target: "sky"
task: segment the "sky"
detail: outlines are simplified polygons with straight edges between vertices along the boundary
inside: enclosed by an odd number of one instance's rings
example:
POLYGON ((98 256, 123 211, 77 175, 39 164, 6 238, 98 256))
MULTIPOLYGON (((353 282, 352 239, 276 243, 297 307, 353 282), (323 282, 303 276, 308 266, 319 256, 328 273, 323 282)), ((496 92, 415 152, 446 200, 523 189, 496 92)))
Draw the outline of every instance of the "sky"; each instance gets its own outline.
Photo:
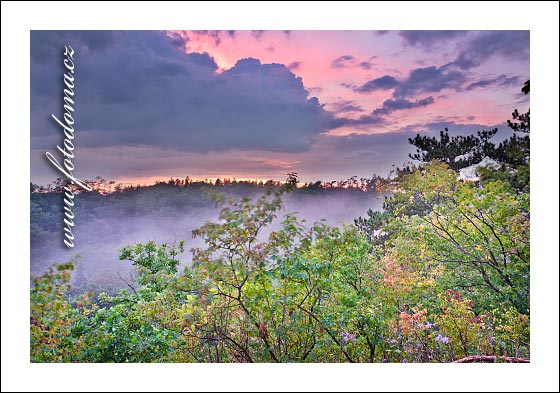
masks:
POLYGON ((529 106, 529 97, 520 92, 523 82, 529 78, 529 31, 340 31, 31 31, 31 182, 45 184, 60 176, 44 156, 48 150, 54 154, 63 141, 63 132, 50 115, 63 116, 63 45, 71 45, 75 51, 75 176, 81 179, 92 179, 98 176, 124 183, 144 184, 175 178, 285 179, 287 172, 297 171, 302 181, 333 180, 388 174, 395 167, 409 161, 408 153, 413 151, 407 140, 417 134, 436 135, 446 126, 452 134, 468 134, 484 129, 499 128, 497 139, 510 135, 506 123, 515 107, 524 112, 529 106))

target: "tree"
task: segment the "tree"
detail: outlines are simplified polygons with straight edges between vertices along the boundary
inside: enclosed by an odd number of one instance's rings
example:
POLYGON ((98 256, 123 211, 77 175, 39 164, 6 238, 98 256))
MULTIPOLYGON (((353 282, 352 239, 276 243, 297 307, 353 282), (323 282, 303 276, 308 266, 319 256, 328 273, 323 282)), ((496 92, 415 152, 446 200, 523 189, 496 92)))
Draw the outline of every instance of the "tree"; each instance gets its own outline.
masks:
POLYGON ((480 187, 473 182, 459 182, 454 171, 449 170, 446 164, 434 162, 404 177, 401 182, 401 191, 395 195, 390 204, 386 204, 388 219, 378 229, 391 236, 385 240, 386 251, 399 261, 408 260, 416 267, 423 259, 428 264, 438 261, 446 266, 448 285, 470 291, 479 303, 506 303, 523 313, 528 313, 529 303, 529 194, 516 194, 508 182, 497 180, 480 187))
POLYGON ((408 155, 414 160, 425 162, 429 162, 435 160, 448 164, 450 168, 456 171, 480 163, 485 156, 487 156, 493 145, 489 140, 496 134, 497 129, 479 131, 476 136, 472 135, 466 136, 449 136, 449 131, 446 127, 440 134, 439 139, 437 137, 421 136, 419 134, 414 138, 409 138, 409 143, 417 148, 416 153, 408 155))
MULTIPOLYGON (((527 164, 529 159, 529 153, 530 143, 529 135, 524 135, 520 137, 515 134, 510 138, 499 145, 497 151, 503 153, 498 157, 498 161, 508 164, 514 167, 527 164)), ((526 134, 530 134, 530 110, 523 114, 520 114, 516 108, 512 114, 512 118, 517 121, 513 122, 510 120, 507 121, 508 126, 514 131, 526 134)), ((530 93, 530 82, 528 79, 522 88, 522 92, 527 95, 530 93)))
POLYGON ((291 173, 287 173, 288 178, 287 176, 286 184, 291 185, 289 186, 295 187, 299 182, 298 177, 298 173, 296 172, 289 172, 291 173))
MULTIPOLYGON (((480 131, 475 135, 449 137, 448 128, 440 132, 439 138, 418 135, 414 138, 409 138, 409 143, 417 148, 416 153, 408 155, 413 159, 423 162, 435 160, 446 163, 450 168, 458 172, 464 168, 479 164, 487 157, 497 162, 499 166, 497 170, 490 165, 478 167, 477 171, 482 182, 500 179, 509 181, 518 192, 529 191, 529 172, 530 140, 529 136, 530 128, 530 112, 520 114, 517 109, 511 114, 515 121, 507 120, 508 125, 513 131, 525 134, 521 136, 515 134, 496 146, 490 139, 496 134, 497 128, 490 131, 480 131)), ((525 94, 530 94, 530 81, 526 81, 522 89, 525 94)))
MULTIPOLYGON (((515 122, 508 120, 508 125, 515 133, 511 137, 500 143, 497 147, 490 150, 490 157, 499 163, 500 167, 496 169, 490 166, 480 167, 477 169, 481 182, 487 182, 499 179, 509 181, 512 186, 519 192, 528 192, 530 187, 530 170, 529 166, 530 158, 530 111, 520 115, 516 108, 512 115, 515 122), (521 136, 517 134, 521 132, 521 136)), ((528 79, 522 88, 522 92, 526 94, 530 94, 530 82, 528 79)))
MULTIPOLYGON (((510 120, 506 120, 509 127, 516 131, 530 133, 530 109, 526 113, 520 114, 516 108, 512 114, 512 118, 518 122, 513 122, 510 120)), ((527 80, 521 90, 524 94, 528 95, 530 92, 530 80, 527 80)))
POLYGON ((277 189, 251 202, 248 198, 224 200, 219 223, 209 223, 193 232, 194 236, 204 238, 205 247, 193 249, 193 266, 189 272, 191 287, 197 287, 197 294, 190 303, 182 329, 184 335, 205 348, 211 343, 211 350, 201 352, 193 349, 190 356, 201 361, 289 362, 318 361, 340 362, 379 361, 382 352, 383 330, 383 312, 374 298, 378 280, 373 258, 368 255, 369 244, 352 228, 338 229, 317 222, 308 228, 293 214, 287 214, 271 229, 281 202, 280 197, 285 189, 277 189))
POLYGON ((47 272, 33 279, 30 294, 30 314, 31 362, 68 362, 79 361, 79 351, 83 349, 86 344, 83 338, 86 326, 81 316, 83 307, 89 302, 89 294, 85 294, 74 307, 66 301, 65 294, 70 287, 70 274, 74 269, 76 263, 71 262, 50 267, 47 272))

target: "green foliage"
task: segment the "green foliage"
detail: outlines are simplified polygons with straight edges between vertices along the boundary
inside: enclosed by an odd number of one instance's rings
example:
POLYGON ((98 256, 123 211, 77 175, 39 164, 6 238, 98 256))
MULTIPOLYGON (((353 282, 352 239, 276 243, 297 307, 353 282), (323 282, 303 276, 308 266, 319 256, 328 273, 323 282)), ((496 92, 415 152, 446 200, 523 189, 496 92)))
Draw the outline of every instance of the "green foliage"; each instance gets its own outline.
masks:
MULTIPOLYGON (((151 286, 140 287, 136 294, 131 294, 124 291, 118 296, 113 297, 103 294, 99 295, 99 301, 103 307, 95 306, 88 315, 88 332, 84 339, 86 344, 84 350, 80 354, 82 361, 107 362, 150 362, 173 361, 176 351, 182 351, 182 347, 186 344, 178 329, 181 319, 181 311, 185 300, 179 296, 175 296, 168 291, 158 292, 151 286)), ((170 289, 174 286, 169 282, 170 289)))
POLYGON ((161 277, 158 273, 166 274, 168 275, 177 273, 177 267, 179 260, 175 257, 179 254, 184 252, 184 241, 180 241, 178 245, 171 245, 164 243, 158 247, 154 241, 150 241, 145 244, 138 243, 127 246, 120 251, 120 260, 129 260, 138 270, 138 282, 145 285, 151 282, 157 283, 156 278, 161 277))
POLYGON ((434 162, 400 178, 400 190, 385 203, 384 220, 362 220, 358 222, 360 230, 374 230, 385 235, 383 253, 380 259, 383 288, 379 290, 385 307, 392 306, 394 311, 388 322, 388 345, 384 351, 387 361, 448 361, 475 354, 484 354, 500 356, 528 356, 529 352, 529 232, 529 194, 514 189, 507 179, 480 183, 458 180, 456 174, 443 163, 434 162), (450 300, 449 293, 460 295, 450 300), (422 325, 429 320, 430 330, 422 325))
POLYGON ((380 211, 374 211, 368 208, 367 214, 367 218, 360 217, 354 220, 354 223, 358 230, 365 238, 368 242, 374 246, 382 246, 389 236, 389 234, 381 231, 382 226, 392 217, 386 210, 380 211))
POLYGON ((84 322, 81 317, 84 308, 89 302, 89 293, 84 294, 74 307, 65 300, 64 295, 69 288, 70 274, 74 269, 76 263, 71 262, 51 267, 45 274, 33 278, 30 294, 30 316, 31 362, 65 362, 80 361, 76 353, 86 345, 83 339, 84 331, 84 322))
POLYGON ((529 193, 530 189, 530 165, 519 165, 517 168, 513 169, 506 166, 501 169, 490 166, 481 166, 477 168, 477 173, 480 178, 481 183, 484 184, 496 181, 506 182, 510 184, 513 190, 518 193, 529 193))
MULTIPOLYGON (((476 169, 483 183, 499 180, 508 181, 516 191, 521 193, 525 192, 529 193, 530 173, 530 169, 529 165, 530 157, 530 138, 528 134, 530 133, 530 110, 521 115, 516 108, 512 114, 513 122, 507 119, 507 124, 513 131, 525 134, 521 136, 515 134, 501 143, 495 148, 491 150, 490 157, 494 159, 501 164, 498 168, 488 166, 476 169)), ((528 95, 530 91, 530 80, 526 81, 521 91, 528 95)))
POLYGON ((87 297, 74 303, 66 296, 72 264, 62 265, 35 279, 32 294, 32 361, 63 362, 444 362, 471 355, 529 356, 529 195, 516 193, 507 181, 493 181, 484 185, 458 181, 456 173, 444 164, 435 162, 403 175, 398 179, 399 191, 386 201, 384 213, 370 214, 369 219, 358 221, 358 227, 330 227, 321 222, 308 225, 292 213, 279 217, 284 189, 272 189, 257 199, 218 197, 221 213, 219 223, 207 223, 192 233, 206 244, 192 250, 194 262, 178 274, 178 256, 184 249, 183 241, 177 245, 148 243, 131 245, 121 249, 121 259, 130 261, 137 270, 136 282, 127 283, 130 290, 114 296, 100 294, 92 304, 87 297), (364 231, 376 234, 372 237, 363 236, 364 231))
POLYGON ((260 235, 262 230, 273 221, 281 205, 280 193, 262 196, 253 204, 247 199, 233 202, 222 210, 222 224, 208 224, 193 233, 205 240, 207 248, 193 250, 193 277, 203 284, 182 329, 194 342, 207 342, 210 336, 215 344, 214 350, 207 353, 191 353, 194 359, 209 361, 289 362, 312 361, 359 361, 361 357, 374 357, 375 328, 367 300, 372 298, 365 286, 366 276, 371 275, 371 260, 367 254, 368 244, 356 233, 349 229, 343 231, 317 223, 307 229, 291 213, 285 216, 278 231, 269 231, 267 240, 260 235))
POLYGON ((497 181, 488 184, 484 187, 478 187, 472 182, 462 182, 455 180, 453 173, 442 164, 433 163, 424 167, 424 172, 419 171, 406 180, 404 192, 397 197, 402 203, 395 206, 394 213, 398 218, 387 226, 395 235, 392 252, 401 258, 406 257, 412 248, 417 250, 412 260, 417 261, 422 255, 418 251, 426 252, 429 260, 440 262, 447 272, 442 279, 451 288, 464 288, 476 296, 475 301, 482 306, 494 300, 507 303, 522 313, 527 313, 529 306, 529 199, 527 194, 515 194, 508 183, 497 181), (399 212, 406 212, 406 205, 417 199, 423 201, 429 208, 425 213, 399 216, 399 212))

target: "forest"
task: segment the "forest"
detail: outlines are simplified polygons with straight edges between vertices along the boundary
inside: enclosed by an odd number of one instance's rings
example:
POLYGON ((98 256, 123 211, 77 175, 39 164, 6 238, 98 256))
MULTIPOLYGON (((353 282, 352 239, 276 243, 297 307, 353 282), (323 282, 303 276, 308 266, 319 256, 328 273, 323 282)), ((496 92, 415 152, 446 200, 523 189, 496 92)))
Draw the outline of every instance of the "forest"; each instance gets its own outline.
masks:
MULTIPOLYGON (((95 281, 84 259, 63 260, 46 267, 44 259, 60 229, 61 180, 48 187, 31 184, 31 251, 32 264, 30 324, 31 362, 377 362, 381 363, 456 362, 530 362, 530 203, 529 148, 530 114, 515 111, 508 125, 515 135, 495 145, 492 140, 497 130, 482 131, 470 136, 452 136, 446 128, 436 137, 418 136, 407 141, 416 148, 410 165, 397 169, 390 177, 300 184, 297 173, 288 173, 286 182, 202 181, 174 179, 147 187, 119 185, 100 179, 90 182, 95 190, 77 194, 77 215, 89 227, 76 238, 90 239, 81 256, 87 258, 109 258, 114 252, 123 267, 116 278, 95 281), (151 217, 166 217, 161 225, 175 225, 182 215, 192 215, 212 211, 199 217, 201 224, 173 241, 158 242, 148 235, 134 239, 138 227, 151 224, 151 217), (329 202, 340 201, 347 223, 320 220, 330 208, 329 202), (460 171, 479 164, 488 157, 492 163, 477 167, 476 177, 465 180, 460 171), (109 252, 114 238, 129 233, 131 241, 109 252), (296 212, 306 203, 316 209, 304 218, 296 212), (367 201, 372 205, 363 213, 356 213, 352 206, 367 201), (126 222, 131 213, 145 221, 126 222)), ((529 94, 529 81, 525 83, 522 93, 529 94)))

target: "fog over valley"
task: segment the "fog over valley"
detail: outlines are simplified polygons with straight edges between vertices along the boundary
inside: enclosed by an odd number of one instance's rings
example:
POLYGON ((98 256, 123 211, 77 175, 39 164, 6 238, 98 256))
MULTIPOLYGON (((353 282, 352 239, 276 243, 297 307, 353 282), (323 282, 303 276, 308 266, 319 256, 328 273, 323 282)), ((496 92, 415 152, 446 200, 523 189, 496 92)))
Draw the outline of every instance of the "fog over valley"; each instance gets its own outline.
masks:
MULTIPOLYGON (((204 240, 192 237, 192 232, 207 222, 220 222, 219 215, 221 207, 217 206, 212 196, 217 192, 236 197, 249 193, 254 200, 264 193, 264 187, 253 186, 220 188, 207 185, 201 188, 176 187, 163 184, 159 186, 146 187, 103 195, 97 192, 77 194, 75 200, 74 248, 65 247, 63 240, 62 193, 31 193, 31 275, 41 274, 54 263, 64 263, 73 259, 78 261, 76 272, 73 276, 74 285, 88 284, 99 290, 110 290, 123 287, 132 267, 131 261, 119 261, 120 249, 134 243, 145 243, 153 239, 157 244, 185 242, 185 252, 177 257, 182 265, 190 263, 192 258, 191 248, 204 246, 204 240)), ((355 188, 338 188, 328 189, 318 188, 314 189, 300 189, 282 196, 283 205, 274 221, 261 232, 261 240, 267 240, 270 231, 279 229, 284 214, 295 213, 307 228, 315 222, 321 221, 332 226, 353 225, 354 219, 366 215, 368 209, 382 210, 384 195, 372 190, 366 192, 355 188)))

